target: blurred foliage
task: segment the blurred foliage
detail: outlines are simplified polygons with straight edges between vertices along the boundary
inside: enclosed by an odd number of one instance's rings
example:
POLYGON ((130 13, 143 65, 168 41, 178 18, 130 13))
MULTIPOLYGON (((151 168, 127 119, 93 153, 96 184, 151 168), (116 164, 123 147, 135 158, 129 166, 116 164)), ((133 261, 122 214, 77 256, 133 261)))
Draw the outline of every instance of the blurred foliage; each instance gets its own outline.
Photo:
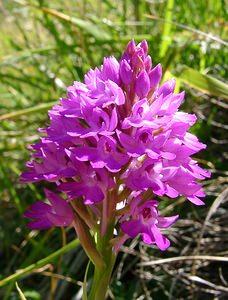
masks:
MULTIPOLYGON (((224 189, 227 182, 227 166, 225 162, 228 155, 225 148, 227 144, 227 101, 227 86, 224 81, 227 75, 227 16, 225 0, 196 1, 186 0, 109 0, 99 1, 86 0, 82 1, 64 0, 2 0, 0 6, 0 165, 0 280, 19 269, 23 269, 50 255, 60 248, 68 250, 60 252, 58 263, 51 262, 36 266, 16 279, 26 299, 80 299, 81 283, 87 260, 81 248, 70 249, 64 248, 66 243, 75 238, 73 230, 69 229, 67 234, 56 229, 43 232, 30 232, 26 229, 23 213, 31 202, 42 199, 44 183, 23 185, 19 181, 19 177, 29 156, 26 146, 37 141, 39 136, 36 128, 45 126, 48 120, 47 111, 58 98, 65 95, 66 86, 71 85, 74 80, 83 80, 83 74, 91 68, 101 64, 104 56, 114 55, 119 58, 129 40, 134 39, 138 42, 145 38, 148 42, 154 66, 161 61, 165 78, 176 77, 177 89, 186 89, 186 99, 182 109, 196 113, 199 120, 192 130, 209 146, 198 158, 201 163, 212 171, 213 177, 204 184, 208 195, 205 208, 197 208, 188 203, 183 204, 183 199, 177 199, 176 202, 164 201, 164 207, 171 215, 174 208, 187 223, 179 223, 181 235, 180 241, 175 228, 170 234, 174 244, 167 253, 161 253, 153 248, 145 248, 136 241, 125 249, 126 253, 120 255, 114 276, 110 298, 119 300, 124 299, 166 299, 211 299, 212 295, 218 295, 222 299, 226 293, 223 289, 204 291, 202 287, 189 281, 188 274, 195 274, 188 263, 185 268, 181 265, 185 272, 176 274, 173 282, 172 267, 163 266, 151 277, 145 269, 135 267, 143 255, 168 257, 208 251, 196 246, 200 230, 208 211, 214 200, 224 189), (137 255, 131 257, 133 249, 137 255)), ((224 277, 222 264, 212 265, 195 267, 199 275, 202 267, 207 280, 222 286, 226 284, 224 277), (212 272, 210 268, 215 268, 217 272, 212 272)), ((20 299, 13 277, 0 291, 0 299, 20 299)), ((220 229, 225 224, 223 203, 215 219, 220 229)), ((226 255, 222 249, 209 247, 211 255, 226 255)), ((227 232, 216 237, 221 247, 227 236, 227 232)), ((209 238, 212 242, 218 232, 212 228, 209 238)))

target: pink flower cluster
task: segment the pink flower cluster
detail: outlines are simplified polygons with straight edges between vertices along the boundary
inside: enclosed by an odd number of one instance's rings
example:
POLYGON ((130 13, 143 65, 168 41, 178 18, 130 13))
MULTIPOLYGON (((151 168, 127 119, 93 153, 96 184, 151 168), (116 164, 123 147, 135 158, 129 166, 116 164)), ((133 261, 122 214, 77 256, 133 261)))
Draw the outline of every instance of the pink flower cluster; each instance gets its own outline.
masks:
POLYGON ((169 245, 168 239, 163 236, 159 229, 168 227, 177 220, 177 216, 169 217, 160 217, 158 209, 158 201, 153 200, 164 195, 173 198, 183 196, 196 205, 203 205, 201 198, 204 194, 198 181, 210 176, 208 172, 199 167, 196 161, 189 157, 206 147, 196 137, 187 131, 196 121, 196 116, 178 111, 179 107, 184 99, 184 92, 174 95, 175 83, 174 79, 167 81, 161 85, 162 69, 160 64, 152 68, 152 59, 148 54, 148 46, 146 40, 137 45, 134 41, 130 41, 125 52, 119 62, 113 57, 104 58, 103 64, 100 69, 89 70, 85 77, 84 83, 76 82, 67 89, 67 98, 62 98, 59 105, 55 105, 49 113, 50 121, 49 127, 40 131, 46 132, 46 137, 42 138, 36 145, 31 146, 33 159, 26 164, 30 169, 22 174, 22 182, 35 182, 43 180, 56 183, 58 191, 63 192, 66 196, 66 200, 49 192, 47 196, 51 203, 52 207, 44 203, 36 202, 24 216, 34 219, 29 225, 32 228, 41 229, 53 226, 65 226, 70 225, 74 217, 70 204, 73 200, 77 206, 77 199, 83 200, 84 204, 96 217, 98 223, 102 223, 104 234, 111 202, 112 211, 120 225, 121 234, 132 238, 142 233, 144 243, 155 244, 164 251, 169 245), (123 207, 118 212, 117 207, 121 201, 123 207))

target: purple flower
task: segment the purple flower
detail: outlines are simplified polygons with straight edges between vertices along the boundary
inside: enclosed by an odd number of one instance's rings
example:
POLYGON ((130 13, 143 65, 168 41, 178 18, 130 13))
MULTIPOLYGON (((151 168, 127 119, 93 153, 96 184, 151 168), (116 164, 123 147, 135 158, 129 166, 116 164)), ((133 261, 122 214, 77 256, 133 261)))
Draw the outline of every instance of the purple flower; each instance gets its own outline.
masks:
POLYGON ((121 81, 123 82, 123 84, 127 85, 131 83, 133 72, 130 66, 126 60, 124 58, 120 63, 120 71, 119 69, 121 81))
POLYGON ((127 234, 129 237, 133 238, 137 236, 138 234, 142 234, 143 241, 147 244, 155 244, 163 251, 167 249, 170 245, 170 241, 165 237, 164 237, 160 231, 160 229, 167 228, 173 224, 178 219, 178 215, 170 217, 163 217, 159 215, 158 206, 158 202, 154 200, 147 201, 143 204, 138 203, 143 199, 140 197, 134 199, 130 207, 130 213, 123 217, 130 219, 122 222, 120 226, 123 232, 127 234))
POLYGON ((159 83, 161 79, 162 75, 162 66, 159 64, 151 70, 149 74, 150 85, 151 89, 155 90, 159 83))
POLYGON ((32 219, 32 222, 28 223, 27 226, 32 229, 42 230, 43 229, 47 229, 53 226, 68 226, 72 223, 74 216, 73 212, 71 208, 67 203, 66 200, 54 193, 46 189, 45 192, 46 196, 49 201, 51 205, 41 201, 33 203, 29 210, 24 214, 25 217, 32 219))
POLYGON ((117 144, 115 139, 110 136, 104 137, 106 136, 101 136, 97 143, 96 147, 94 147, 84 146, 73 149, 72 150, 73 155, 80 161, 89 161, 92 167, 98 169, 106 167, 110 172, 117 172, 121 170, 121 167, 127 163, 129 159, 128 155, 118 152, 116 148, 117 144))
MULTIPOLYGON (((94 169, 89 165, 79 162, 81 161, 76 161, 74 165, 78 167, 78 174, 76 178, 75 176, 73 181, 63 182, 58 186, 58 190, 67 193, 69 199, 72 199, 82 197, 85 204, 92 204, 101 202, 105 197, 109 189, 114 185, 112 178, 109 178, 106 169, 94 169)), ((71 160, 75 161, 76 159, 73 153, 69 151, 68 154, 71 160)))
POLYGON ((150 89, 150 82, 149 77, 146 71, 144 70, 142 70, 136 79, 135 91, 137 96, 139 96, 139 98, 143 98, 147 96, 150 89))
POLYGON ((56 182, 62 178, 70 178, 78 174, 73 165, 70 161, 66 159, 66 155, 64 149, 60 145, 55 142, 50 141, 51 137, 50 140, 44 139, 39 143, 30 147, 31 149, 37 151, 31 155, 37 159, 26 163, 26 166, 30 168, 30 170, 22 174, 21 179, 22 182, 34 182, 44 180, 52 182, 56 182), (38 159, 42 161, 40 163, 38 159))
MULTIPOLYGON (((123 212, 121 229, 132 238, 141 232, 146 243, 156 243, 160 249, 164 250, 169 244, 168 240, 160 234, 159 228, 171 226, 177 217, 166 218, 159 216, 157 207, 159 203, 154 200, 148 201, 143 204, 129 199, 144 199, 145 193, 150 193, 158 198, 165 195, 171 198, 183 196, 196 205, 204 204, 201 198, 205 196, 200 181, 210 176, 208 172, 199 167, 197 161, 190 157, 206 147, 193 135, 186 131, 196 122, 196 116, 179 111, 180 106, 184 99, 184 92, 174 94, 175 80, 171 79, 161 84, 162 68, 160 64, 153 66, 151 58, 148 54, 148 46, 146 40, 137 45, 131 40, 119 62, 113 57, 104 58, 102 67, 89 70, 84 79, 84 83, 76 82, 71 86, 67 88, 67 97, 60 99, 60 103, 54 106, 49 113, 50 123, 47 128, 40 129, 44 135, 39 143, 30 147, 32 151, 31 160, 25 165, 30 169, 22 174, 22 182, 35 182, 43 180, 55 183, 58 190, 64 193, 68 200, 78 203, 85 204, 84 210, 92 219, 91 223, 101 224, 103 235, 111 217, 116 225, 119 221, 119 216, 116 211, 117 204, 123 200, 126 210, 131 210, 131 216, 123 212)), ((32 216, 33 220, 32 224, 42 223, 44 228, 64 223, 53 221, 53 214, 59 215, 59 211, 55 210, 56 200, 51 206, 45 203, 34 204, 25 216, 32 216)))

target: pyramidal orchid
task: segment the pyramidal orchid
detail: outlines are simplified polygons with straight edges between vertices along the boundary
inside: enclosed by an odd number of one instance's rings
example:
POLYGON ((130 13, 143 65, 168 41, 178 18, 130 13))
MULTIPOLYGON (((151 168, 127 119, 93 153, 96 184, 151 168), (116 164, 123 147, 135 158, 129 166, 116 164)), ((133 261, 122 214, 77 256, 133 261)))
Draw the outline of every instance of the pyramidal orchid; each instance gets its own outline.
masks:
POLYGON ((22 174, 22 182, 35 182, 43 180, 53 183, 54 192, 46 191, 46 196, 50 203, 35 202, 24 216, 33 220, 27 225, 33 229, 46 229, 52 226, 74 226, 83 247, 94 265, 95 273, 89 299, 104 299, 118 250, 127 239, 141 236, 144 243, 153 244, 165 251, 170 245, 169 239, 163 235, 163 229, 169 227, 177 220, 178 216, 162 216, 158 210, 162 195, 173 199, 182 196, 196 205, 204 205, 201 198, 205 196, 199 181, 210 176, 209 172, 203 170, 191 156, 206 147, 192 134, 187 131, 196 121, 196 116, 178 110, 184 99, 184 91, 175 95, 175 81, 171 79, 161 84, 162 68, 160 64, 153 66, 151 58, 148 54, 148 46, 146 40, 137 45, 131 40, 119 62, 113 57, 104 58, 102 67, 89 70, 84 79, 84 83, 76 82, 67 89, 67 97, 61 98, 59 104, 55 105, 49 113, 50 123, 48 127, 39 129, 46 134, 37 144, 30 146, 32 159, 27 163, 28 170, 22 174), (63 199, 58 193, 64 194, 63 199))

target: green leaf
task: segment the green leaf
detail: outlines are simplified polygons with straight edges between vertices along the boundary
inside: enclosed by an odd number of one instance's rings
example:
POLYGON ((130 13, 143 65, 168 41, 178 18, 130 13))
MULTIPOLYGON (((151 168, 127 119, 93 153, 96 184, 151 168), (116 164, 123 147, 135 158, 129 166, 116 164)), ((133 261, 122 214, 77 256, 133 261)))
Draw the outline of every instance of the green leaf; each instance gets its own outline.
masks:
POLYGON ((179 80, 189 85, 194 88, 203 92, 210 95, 221 97, 228 99, 228 85, 225 83, 211 76, 203 74, 198 71, 191 68, 187 66, 183 65, 178 72, 176 76, 179 80))
POLYGON ((64 246, 58 250, 54 252, 46 257, 32 264, 25 268, 20 270, 13 274, 7 277, 2 280, 0 280, 0 287, 15 281, 20 278, 24 277, 26 275, 31 273, 35 270, 44 266, 54 260, 58 258, 57 257, 79 246, 80 245, 80 241, 77 239, 76 239, 64 246))

